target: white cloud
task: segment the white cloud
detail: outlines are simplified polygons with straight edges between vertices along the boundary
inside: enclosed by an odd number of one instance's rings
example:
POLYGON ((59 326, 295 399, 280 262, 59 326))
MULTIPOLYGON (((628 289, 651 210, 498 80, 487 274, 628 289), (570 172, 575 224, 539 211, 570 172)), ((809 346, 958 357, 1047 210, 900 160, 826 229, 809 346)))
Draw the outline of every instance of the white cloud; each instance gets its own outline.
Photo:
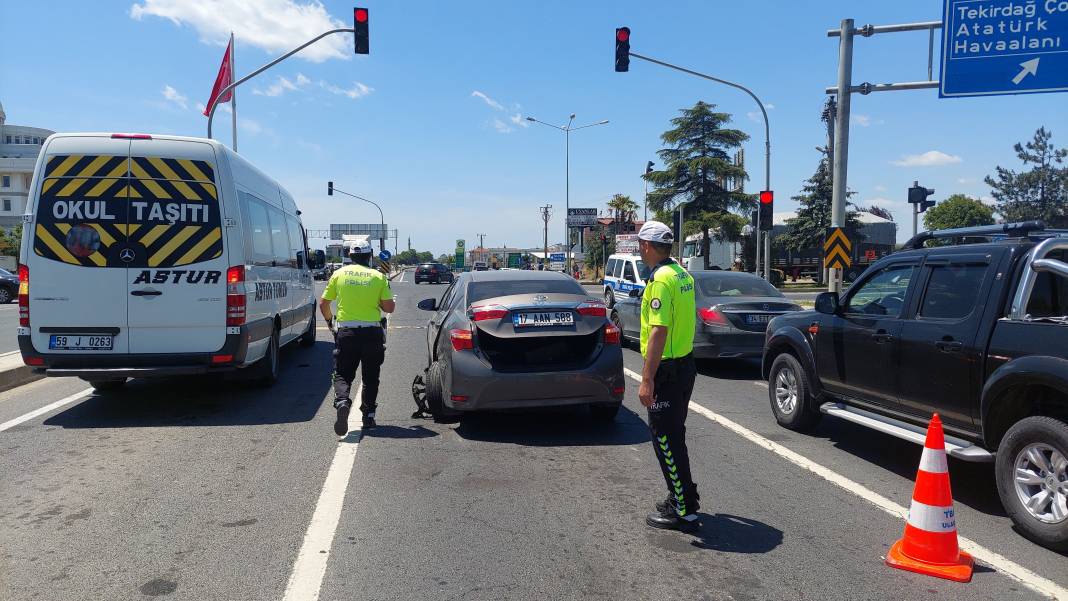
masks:
POLYGON ((504 107, 498 102, 481 91, 476 90, 472 92, 471 96, 479 98, 483 100, 487 105, 496 110, 503 111, 504 107))
POLYGON ((871 125, 872 121, 870 116, 861 114, 854 114, 850 117, 853 124, 858 125, 862 127, 868 127, 871 125))
POLYGON ((270 97, 275 97, 280 96, 288 91, 296 91, 310 83, 311 80, 302 74, 298 72, 295 82, 283 76, 278 76, 276 81, 264 90, 258 88, 254 88, 252 93, 255 95, 262 95, 270 97))
POLYGON ((357 99, 369 95, 375 89, 359 82, 353 82, 353 87, 348 89, 342 88, 324 81, 320 81, 320 86, 324 89, 334 94, 347 96, 351 99, 357 99))
POLYGON ((954 155, 950 155, 936 150, 932 150, 921 154, 915 155, 905 155, 902 159, 895 161, 891 163, 900 167, 917 167, 940 166, 961 163, 962 161, 961 157, 954 155))
MULTIPOLYGON (((256 47, 271 53, 285 52, 328 30, 352 26, 331 16, 319 0, 259 0, 255 2, 245 2, 238 0, 143 0, 132 5, 129 12, 132 19, 141 20, 147 15, 167 19, 179 26, 189 26, 195 30, 203 43, 223 46, 227 44, 232 30, 238 44, 256 47)), ((304 50, 298 56, 312 62, 321 62, 331 59, 348 59, 353 56, 351 36, 331 35, 304 50)))
POLYGON ((874 186, 874 190, 878 192, 885 192, 887 189, 885 185, 878 184, 874 186))
POLYGON ((169 85, 165 85, 162 91, 162 94, 166 100, 172 102, 185 111, 188 107, 187 102, 188 98, 177 91, 176 89, 169 85))
POLYGON ((965 185, 976 183, 976 178, 962 177, 956 180, 958 184, 965 185))
POLYGON ((529 123, 520 113, 516 113, 509 119, 514 125, 525 128, 529 127, 529 123))
POLYGON ((510 133, 514 130, 500 119, 495 118, 492 122, 494 129, 499 133, 505 134, 510 133))
MULTIPOLYGON (((751 120, 757 122, 763 122, 763 114, 759 111, 751 111, 746 113, 747 117, 751 120)), ((775 109, 775 105, 771 103, 766 103, 764 106, 766 111, 770 111, 775 109)))
POLYGON ((241 130, 253 135, 257 135, 262 133, 266 130, 260 123, 252 119, 238 117, 238 125, 241 130))

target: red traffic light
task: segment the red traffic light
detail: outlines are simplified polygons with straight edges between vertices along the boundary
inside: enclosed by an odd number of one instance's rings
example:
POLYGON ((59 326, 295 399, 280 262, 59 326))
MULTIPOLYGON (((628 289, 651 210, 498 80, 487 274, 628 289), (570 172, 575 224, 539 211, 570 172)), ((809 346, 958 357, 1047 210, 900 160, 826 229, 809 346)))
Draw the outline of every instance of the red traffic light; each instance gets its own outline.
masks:
POLYGON ((773 191, 767 190, 769 191, 761 191, 759 194, 759 200, 761 204, 772 204, 774 199, 774 195, 773 191))
POLYGON ((355 21, 361 23, 366 23, 368 20, 368 10, 364 8, 356 8, 354 13, 355 21))
POLYGON ((617 29, 616 36, 618 41, 625 42, 629 40, 630 32, 629 28, 625 27, 617 29))

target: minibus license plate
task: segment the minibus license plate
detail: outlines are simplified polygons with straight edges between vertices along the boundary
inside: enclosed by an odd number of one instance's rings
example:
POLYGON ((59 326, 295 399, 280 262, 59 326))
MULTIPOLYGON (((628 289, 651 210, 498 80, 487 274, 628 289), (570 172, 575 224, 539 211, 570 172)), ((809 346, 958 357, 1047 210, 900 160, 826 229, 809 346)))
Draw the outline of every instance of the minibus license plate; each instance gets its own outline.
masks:
POLYGON ((570 311, 562 311, 558 312, 531 312, 517 313, 513 314, 513 325, 516 327, 535 327, 558 326, 570 326, 574 324, 574 314, 570 311))
POLYGON ((109 335, 51 335, 49 342, 49 350, 85 350, 92 351, 105 350, 109 351, 113 349, 113 336, 109 335))

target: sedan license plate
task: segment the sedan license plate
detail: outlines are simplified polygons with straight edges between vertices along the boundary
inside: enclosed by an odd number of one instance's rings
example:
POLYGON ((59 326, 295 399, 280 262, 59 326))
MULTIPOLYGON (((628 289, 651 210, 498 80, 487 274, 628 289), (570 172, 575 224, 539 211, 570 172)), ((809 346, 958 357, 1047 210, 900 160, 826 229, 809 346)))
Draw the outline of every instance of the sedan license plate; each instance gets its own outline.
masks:
POLYGON ((104 350, 109 351, 113 349, 113 336, 109 335, 51 335, 49 341, 49 350, 80 350, 97 351, 104 350))
POLYGON ((574 325, 574 314, 570 311, 559 311, 557 312, 526 312, 513 314, 513 325, 516 327, 536 327, 559 326, 569 326, 574 325))
POLYGON ((746 323, 755 325, 760 324, 766 324, 775 316, 768 314, 748 314, 745 318, 746 323))

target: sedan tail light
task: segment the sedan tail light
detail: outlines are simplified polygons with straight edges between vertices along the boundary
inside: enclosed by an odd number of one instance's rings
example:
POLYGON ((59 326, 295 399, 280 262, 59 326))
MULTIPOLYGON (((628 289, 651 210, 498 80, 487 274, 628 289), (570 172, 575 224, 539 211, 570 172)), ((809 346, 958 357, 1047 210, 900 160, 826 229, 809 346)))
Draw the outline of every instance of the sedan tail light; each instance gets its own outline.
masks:
POLYGON ((473 349, 473 338, 471 330, 463 329, 452 329, 450 332, 450 337, 453 349, 456 351, 471 350, 473 349))
POLYGON ((608 323, 605 327, 604 334, 604 340, 606 344, 621 344, 621 330, 612 323, 608 323))
POLYGON ((506 307, 499 305, 480 305, 470 307, 470 315, 473 321, 481 321, 493 319, 501 319, 507 315, 508 311, 506 307))
POLYGON ((21 327, 29 327, 30 323, 29 302, 28 292, 29 284, 29 269, 27 265, 20 264, 17 271, 19 280, 18 297, 19 321, 21 327))
POLYGON ((698 314, 703 323, 710 326, 728 326, 730 325, 726 317, 721 313, 717 307, 710 307, 698 309, 698 314))
POLYGON ((227 271, 226 296, 227 307, 226 320, 226 326, 241 326, 245 324, 246 318, 246 306, 245 269, 244 265, 230 267, 227 271))
POLYGON ((605 303, 599 300, 591 300, 581 303, 575 310, 581 315, 599 317, 607 317, 607 309, 605 303))

